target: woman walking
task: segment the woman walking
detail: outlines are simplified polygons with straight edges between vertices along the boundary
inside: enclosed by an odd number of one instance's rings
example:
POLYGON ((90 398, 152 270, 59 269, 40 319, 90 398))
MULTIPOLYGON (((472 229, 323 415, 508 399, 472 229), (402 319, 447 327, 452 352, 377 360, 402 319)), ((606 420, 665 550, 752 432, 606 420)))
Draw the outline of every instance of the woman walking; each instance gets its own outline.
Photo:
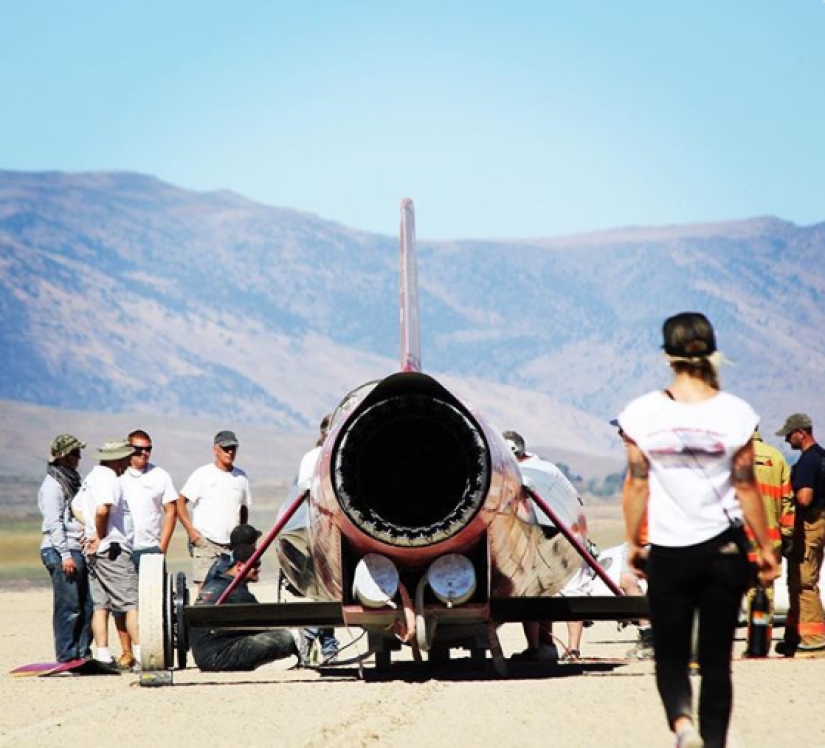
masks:
POLYGON ((742 549, 742 518, 753 530, 758 552, 758 572, 765 583, 777 577, 779 570, 767 533, 764 509, 754 476, 752 437, 759 419, 750 405, 736 396, 720 391, 717 369, 719 359, 713 327, 704 314, 687 312, 668 318, 663 325, 664 349, 673 377, 670 386, 635 399, 617 418, 627 437, 628 472, 624 500, 630 562, 636 569, 646 568, 658 688, 671 729, 677 736, 677 748, 720 748, 725 745, 732 704, 731 653, 741 601, 752 571, 742 549), (698 711, 698 730, 694 723, 689 667, 694 613, 699 619, 698 656, 702 677, 698 711), (639 535, 646 512, 650 550, 639 546, 639 535))

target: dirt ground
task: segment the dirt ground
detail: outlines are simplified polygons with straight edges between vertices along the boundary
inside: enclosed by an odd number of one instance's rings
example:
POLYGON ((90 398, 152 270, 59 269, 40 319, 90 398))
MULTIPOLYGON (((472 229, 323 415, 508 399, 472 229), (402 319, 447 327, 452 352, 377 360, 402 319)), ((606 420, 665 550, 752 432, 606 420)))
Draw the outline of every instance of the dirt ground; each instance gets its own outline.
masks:
MULTIPOLYGON (((367 663, 363 680, 354 666, 328 672, 289 669, 293 661, 276 662, 251 673, 208 674, 191 667, 174 673, 173 687, 149 688, 139 686, 137 675, 32 677, 18 678, 7 675, 15 666, 52 659, 50 588, 0 592, 0 673, 0 746, 117 746, 124 745, 343 747, 364 746, 455 748, 459 746, 631 748, 674 745, 657 696, 651 663, 618 661, 633 643, 636 630, 605 622, 586 629, 582 650, 586 660, 579 665, 512 664, 507 678, 496 678, 491 670, 471 670, 459 650, 451 668, 428 669, 407 663, 379 678, 367 663)), ((787 660, 774 657, 761 661, 734 662, 735 708, 729 743, 730 748, 825 748, 825 659, 787 660)), ((501 628, 501 640, 506 656, 524 647, 519 625, 509 624, 501 628)), ((271 599, 272 588, 261 587, 259 599, 271 599)), ((350 631, 337 631, 343 645, 351 641, 350 631)), ((565 624, 558 624, 556 633, 566 642, 565 624)), ((344 653, 348 656, 365 647, 362 641, 344 653)))

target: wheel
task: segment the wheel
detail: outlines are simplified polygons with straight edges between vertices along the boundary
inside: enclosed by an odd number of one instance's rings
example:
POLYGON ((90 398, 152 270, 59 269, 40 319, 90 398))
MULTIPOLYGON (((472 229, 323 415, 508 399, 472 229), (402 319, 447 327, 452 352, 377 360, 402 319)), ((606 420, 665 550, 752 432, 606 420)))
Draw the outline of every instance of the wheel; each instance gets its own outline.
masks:
POLYGON ((177 657, 178 669, 185 669, 187 665, 187 659, 189 647, 188 628, 185 620, 184 609, 189 603, 189 591, 186 584, 186 576, 182 571, 175 576, 174 593, 174 640, 177 657))
POLYGON ((164 590, 164 625, 163 629, 164 633, 164 661, 168 670, 174 668, 174 628, 175 624, 174 589, 174 578, 172 574, 166 574, 166 584, 164 590))
POLYGON ((139 579, 139 600, 138 617, 140 649, 140 664, 143 671, 157 671, 167 669, 166 650, 166 591, 167 577, 165 571, 165 557, 161 554, 145 554, 141 560, 139 579))

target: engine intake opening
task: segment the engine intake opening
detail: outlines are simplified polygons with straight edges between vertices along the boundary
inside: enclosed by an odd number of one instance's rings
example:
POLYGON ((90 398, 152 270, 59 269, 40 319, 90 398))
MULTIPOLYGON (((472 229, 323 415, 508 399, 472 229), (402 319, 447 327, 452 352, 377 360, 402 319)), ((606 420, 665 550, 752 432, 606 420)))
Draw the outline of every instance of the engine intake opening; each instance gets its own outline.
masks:
POLYGON ((429 545, 450 538, 465 527, 481 507, 489 489, 489 452, 482 433, 466 415, 452 404, 426 395, 401 395, 377 402, 358 415, 340 439, 331 465, 335 491, 343 510, 354 524, 369 535, 390 544, 416 547, 429 545))

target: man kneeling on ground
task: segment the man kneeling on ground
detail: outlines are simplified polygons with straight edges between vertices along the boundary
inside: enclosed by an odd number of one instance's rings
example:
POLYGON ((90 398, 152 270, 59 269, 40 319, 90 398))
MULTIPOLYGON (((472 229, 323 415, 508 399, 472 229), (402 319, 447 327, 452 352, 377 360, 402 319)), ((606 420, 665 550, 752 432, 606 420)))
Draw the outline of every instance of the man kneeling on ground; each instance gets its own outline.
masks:
MULTIPOLYGON (((190 632, 190 644, 197 667, 205 671, 249 671, 267 663, 293 655, 299 658, 299 651, 294 633, 287 629, 276 629, 247 634, 243 631, 200 628, 193 628, 190 632)), ((210 580, 204 584, 194 605, 214 605, 256 550, 252 545, 238 545, 233 550, 233 563, 228 569, 219 572, 210 580)), ((257 600, 247 587, 248 582, 258 582, 260 566, 258 561, 249 571, 245 580, 234 589, 225 602, 230 603, 257 603, 257 600)))

